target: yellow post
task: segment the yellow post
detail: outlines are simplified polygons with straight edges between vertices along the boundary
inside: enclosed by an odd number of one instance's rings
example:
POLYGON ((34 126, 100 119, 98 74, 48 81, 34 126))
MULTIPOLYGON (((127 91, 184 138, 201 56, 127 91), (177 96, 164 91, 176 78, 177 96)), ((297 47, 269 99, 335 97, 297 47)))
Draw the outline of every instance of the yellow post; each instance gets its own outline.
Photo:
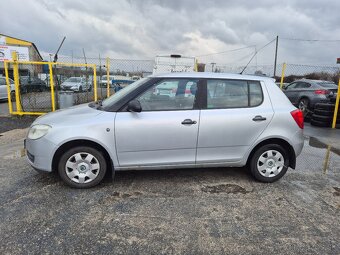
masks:
POLYGON ((335 106, 333 118, 332 127, 334 129, 336 127, 337 117, 339 107, 340 93, 340 80, 339 78, 338 87, 336 101, 335 106))
POLYGON ((16 113, 17 111, 20 115, 22 113, 22 109, 20 101, 20 97, 19 80, 19 67, 17 55, 15 51, 13 52, 12 52, 13 66, 14 81, 15 85, 15 89, 16 107, 16 113))
POLYGON ((110 83, 109 85, 110 81, 109 74, 110 74, 110 70, 109 70, 110 68, 109 63, 110 65, 109 60, 109 58, 106 59, 107 76, 107 97, 111 96, 110 95, 110 83))
POLYGON ((54 84, 53 73, 52 64, 50 63, 48 64, 49 68, 50 83, 51 91, 51 97, 52 111, 55 111, 56 109, 55 99, 54 88, 54 84))
POLYGON ((283 63, 282 71, 280 85, 280 89, 282 90, 284 78, 286 66, 286 63, 283 63))
POLYGON ((5 73, 7 88, 8 101, 9 113, 12 114, 13 112, 11 96, 11 86, 9 80, 8 68, 8 64, 6 60, 4 63, 5 73))
POLYGON ((96 70, 96 66, 94 63, 93 68, 93 72, 94 70, 93 76, 94 82, 93 80, 94 86, 94 101, 95 101, 99 100, 97 98, 97 81, 96 70))
POLYGON ((195 59, 195 63, 194 70, 196 72, 198 72, 198 61, 199 60, 195 59))

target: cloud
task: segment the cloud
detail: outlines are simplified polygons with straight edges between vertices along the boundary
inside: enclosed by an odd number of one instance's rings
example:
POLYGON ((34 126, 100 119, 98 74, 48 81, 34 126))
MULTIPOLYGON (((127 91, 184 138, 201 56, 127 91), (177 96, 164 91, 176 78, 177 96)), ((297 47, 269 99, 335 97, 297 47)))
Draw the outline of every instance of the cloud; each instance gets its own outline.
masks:
MULTIPOLYGON (((2 4, 2 14, 0 18, 2 33, 21 38, 34 42, 42 52, 55 52, 63 36, 67 37, 61 53, 65 55, 82 55, 83 47, 88 56, 96 57, 100 54, 105 57, 120 58, 150 59, 159 54, 182 53, 180 54, 195 56, 224 51, 251 45, 256 45, 257 49, 279 35, 279 62, 287 61, 292 63, 315 64, 335 64, 335 58, 340 56, 340 44, 327 42, 310 43, 284 40, 284 38, 328 39, 340 37, 339 17, 340 2, 328 0, 323 1, 289 0, 282 2, 269 0, 251 1, 241 0, 217 1, 177 0, 168 1, 162 0, 117 0, 113 1, 107 0, 96 1, 92 0, 28 0, 24 1, 12 0, 2 4)), ((249 48, 239 52, 212 55, 203 59, 208 62, 229 63, 246 63, 254 49, 249 48)), ((258 54, 257 61, 263 64, 271 64, 273 60, 274 48, 272 44, 258 54)))

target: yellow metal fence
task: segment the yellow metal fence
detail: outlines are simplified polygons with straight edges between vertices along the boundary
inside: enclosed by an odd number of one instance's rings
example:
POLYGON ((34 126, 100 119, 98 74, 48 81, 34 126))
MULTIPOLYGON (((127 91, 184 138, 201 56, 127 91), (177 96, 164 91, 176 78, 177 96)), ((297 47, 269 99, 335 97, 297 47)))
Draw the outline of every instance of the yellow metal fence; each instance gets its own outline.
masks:
POLYGON ((5 61, 4 64, 7 87, 8 95, 8 105, 9 113, 15 115, 41 115, 60 108, 60 102, 58 101, 65 90, 70 89, 64 86, 69 81, 80 81, 81 85, 77 92, 72 94, 72 105, 98 100, 96 64, 80 64, 76 63, 48 62, 22 61, 14 60, 15 61, 5 61), (10 77, 10 70, 12 75, 13 81, 10 77))

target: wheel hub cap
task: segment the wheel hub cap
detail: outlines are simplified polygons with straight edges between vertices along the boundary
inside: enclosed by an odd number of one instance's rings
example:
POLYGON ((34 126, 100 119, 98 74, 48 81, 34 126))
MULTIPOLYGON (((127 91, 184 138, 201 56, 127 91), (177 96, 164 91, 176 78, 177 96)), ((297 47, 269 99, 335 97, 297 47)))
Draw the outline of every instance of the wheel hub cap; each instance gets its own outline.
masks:
POLYGON ((81 153, 76 153, 70 157, 67 161, 65 166, 65 170, 67 175, 73 182, 80 183, 87 183, 91 182, 95 179, 96 179, 98 175, 100 170, 100 166, 99 162, 95 156, 87 152, 79 152, 81 153))
POLYGON ((279 174, 282 170, 284 166, 284 158, 282 154, 279 151, 275 150, 269 150, 262 153, 257 162, 257 168, 259 172, 262 176, 269 177, 273 177, 279 174))

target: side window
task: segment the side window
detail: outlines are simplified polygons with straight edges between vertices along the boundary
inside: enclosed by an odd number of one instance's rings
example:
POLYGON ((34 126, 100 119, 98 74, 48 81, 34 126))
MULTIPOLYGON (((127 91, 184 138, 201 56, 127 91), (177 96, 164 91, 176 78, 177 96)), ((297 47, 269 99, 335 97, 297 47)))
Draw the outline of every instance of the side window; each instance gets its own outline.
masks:
POLYGON ((186 110, 193 109, 196 97, 197 85, 197 80, 193 79, 166 79, 159 82, 146 91, 135 99, 139 100, 143 111, 151 111, 174 110, 186 110))
POLYGON ((207 109, 231 108, 244 107, 249 107, 256 106, 262 103, 263 97, 262 91, 261 87, 260 82, 254 81, 226 80, 207 80, 207 109))
POLYGON ((298 83, 294 82, 296 83, 289 84, 286 89, 286 90, 290 90, 295 89, 298 83))
POLYGON ((250 106, 257 106, 261 104, 263 100, 263 95, 261 86, 260 82, 256 81, 250 81, 248 82, 249 86, 249 96, 250 106))
POLYGON ((299 87, 300 88, 308 88, 312 86, 308 83, 304 82, 300 82, 299 87))

